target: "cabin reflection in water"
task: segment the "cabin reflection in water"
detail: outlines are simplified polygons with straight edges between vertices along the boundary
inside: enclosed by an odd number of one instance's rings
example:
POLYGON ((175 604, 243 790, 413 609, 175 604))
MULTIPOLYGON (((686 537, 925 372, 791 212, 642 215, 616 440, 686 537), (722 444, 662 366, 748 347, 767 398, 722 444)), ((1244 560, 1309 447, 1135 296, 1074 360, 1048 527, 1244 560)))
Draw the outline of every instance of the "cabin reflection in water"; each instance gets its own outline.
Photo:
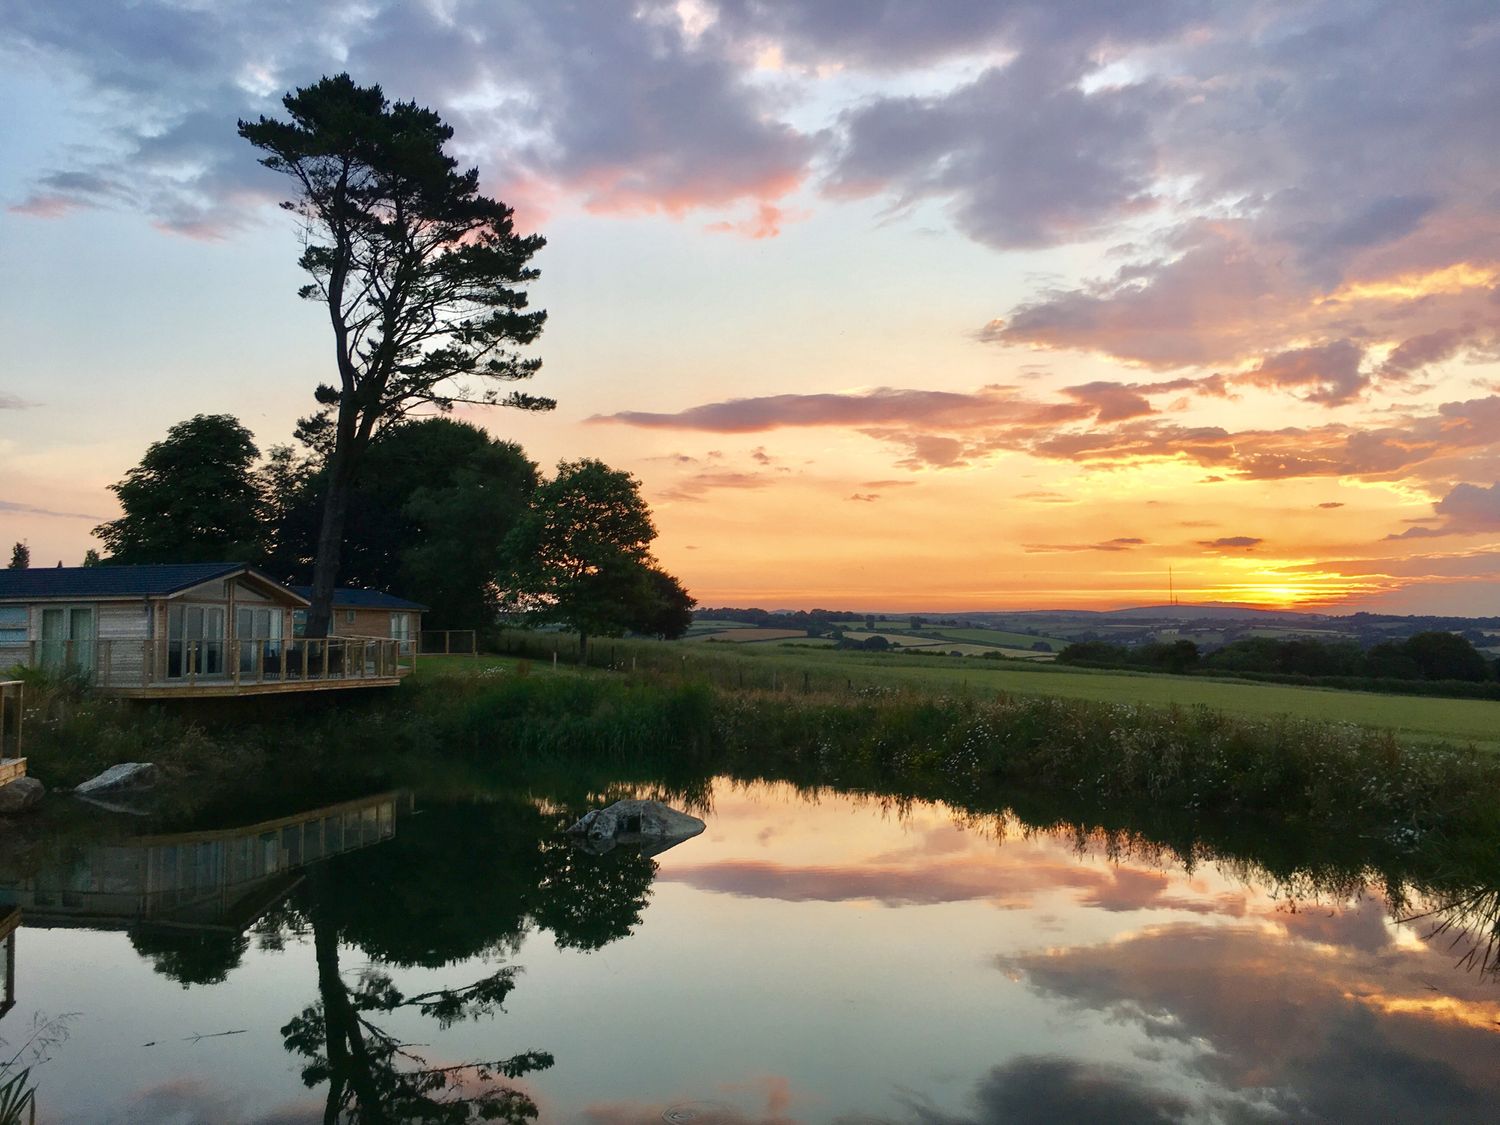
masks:
POLYGON ((23 907, 27 925, 114 928, 145 922, 158 926, 241 932, 295 887, 304 865, 386 841, 395 835, 397 815, 410 812, 410 793, 391 792, 240 827, 185 833, 141 836, 115 843, 85 846, 64 863, 16 880, 0 873, 0 904, 23 907))

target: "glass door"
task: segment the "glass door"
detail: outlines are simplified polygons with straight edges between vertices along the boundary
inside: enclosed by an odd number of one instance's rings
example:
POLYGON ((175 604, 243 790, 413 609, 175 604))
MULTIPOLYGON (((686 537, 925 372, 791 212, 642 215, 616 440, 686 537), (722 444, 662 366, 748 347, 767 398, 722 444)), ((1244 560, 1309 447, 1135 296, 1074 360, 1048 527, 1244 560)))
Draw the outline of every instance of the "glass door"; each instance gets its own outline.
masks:
POLYGON ((95 623, 93 607, 87 606, 44 607, 42 612, 41 633, 38 657, 42 667, 54 669, 92 669, 94 658, 95 623))
POLYGON ((390 617, 390 637, 398 642, 397 649, 399 654, 404 656, 411 654, 412 646, 411 614, 407 613, 392 613, 390 617))
POLYGON ((256 671, 257 651, 263 653, 261 666, 266 673, 279 675, 282 669, 283 613, 279 607, 268 608, 239 606, 236 611, 236 650, 241 674, 252 674, 256 671))
POLYGON ((168 611, 168 678, 182 678, 190 675, 211 676, 223 675, 225 668, 225 609, 220 606, 174 605, 168 611))

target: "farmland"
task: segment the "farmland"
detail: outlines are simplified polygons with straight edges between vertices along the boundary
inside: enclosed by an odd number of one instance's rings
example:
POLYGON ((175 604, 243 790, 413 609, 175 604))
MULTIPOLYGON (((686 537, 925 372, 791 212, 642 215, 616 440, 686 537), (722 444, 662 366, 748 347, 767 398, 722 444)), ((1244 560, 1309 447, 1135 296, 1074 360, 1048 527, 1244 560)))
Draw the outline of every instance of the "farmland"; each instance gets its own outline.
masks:
MULTIPOLYGON (((595 662, 668 672, 734 689, 836 691, 869 688, 936 696, 1009 694, 1160 707, 1204 707, 1239 716, 1323 720, 1391 731, 1404 740, 1439 740, 1500 751, 1500 702, 1416 697, 1131 672, 1094 670, 1019 659, 996 660, 904 653, 874 653, 806 647, 802 642, 733 645, 629 640, 598 642, 595 662)), ((522 634, 508 634, 501 645, 528 652, 522 634)))

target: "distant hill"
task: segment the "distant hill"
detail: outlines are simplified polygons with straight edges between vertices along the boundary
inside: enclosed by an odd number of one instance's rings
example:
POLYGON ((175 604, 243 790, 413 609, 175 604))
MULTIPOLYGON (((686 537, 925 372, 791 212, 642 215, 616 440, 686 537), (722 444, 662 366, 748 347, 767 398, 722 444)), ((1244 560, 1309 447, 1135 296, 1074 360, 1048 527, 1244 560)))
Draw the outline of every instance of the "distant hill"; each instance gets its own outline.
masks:
POLYGON ((1127 608, 1102 612, 1105 617, 1190 620, 1221 620, 1244 619, 1303 624, 1328 621, 1328 615, 1268 609, 1228 603, 1199 603, 1127 608))

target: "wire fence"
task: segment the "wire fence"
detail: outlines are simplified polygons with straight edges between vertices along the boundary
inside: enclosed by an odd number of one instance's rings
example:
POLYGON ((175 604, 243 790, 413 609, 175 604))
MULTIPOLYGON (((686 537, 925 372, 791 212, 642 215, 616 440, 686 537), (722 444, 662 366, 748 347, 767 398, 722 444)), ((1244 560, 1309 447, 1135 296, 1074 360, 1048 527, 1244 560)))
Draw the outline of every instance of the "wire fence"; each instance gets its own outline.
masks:
POLYGON ((474 629, 458 629, 456 630, 424 630, 419 634, 416 656, 449 655, 479 656, 479 632, 474 629))
POLYGON ((665 642, 643 638, 599 638, 590 641, 586 660, 581 660, 577 634, 505 628, 487 637, 486 649, 496 654, 557 666, 587 667, 684 679, 726 689, 786 693, 902 692, 918 687, 909 680, 906 661, 937 664, 937 658, 905 657, 869 663, 820 659, 821 653, 804 655, 793 648, 749 652, 749 646, 692 642, 665 642))

